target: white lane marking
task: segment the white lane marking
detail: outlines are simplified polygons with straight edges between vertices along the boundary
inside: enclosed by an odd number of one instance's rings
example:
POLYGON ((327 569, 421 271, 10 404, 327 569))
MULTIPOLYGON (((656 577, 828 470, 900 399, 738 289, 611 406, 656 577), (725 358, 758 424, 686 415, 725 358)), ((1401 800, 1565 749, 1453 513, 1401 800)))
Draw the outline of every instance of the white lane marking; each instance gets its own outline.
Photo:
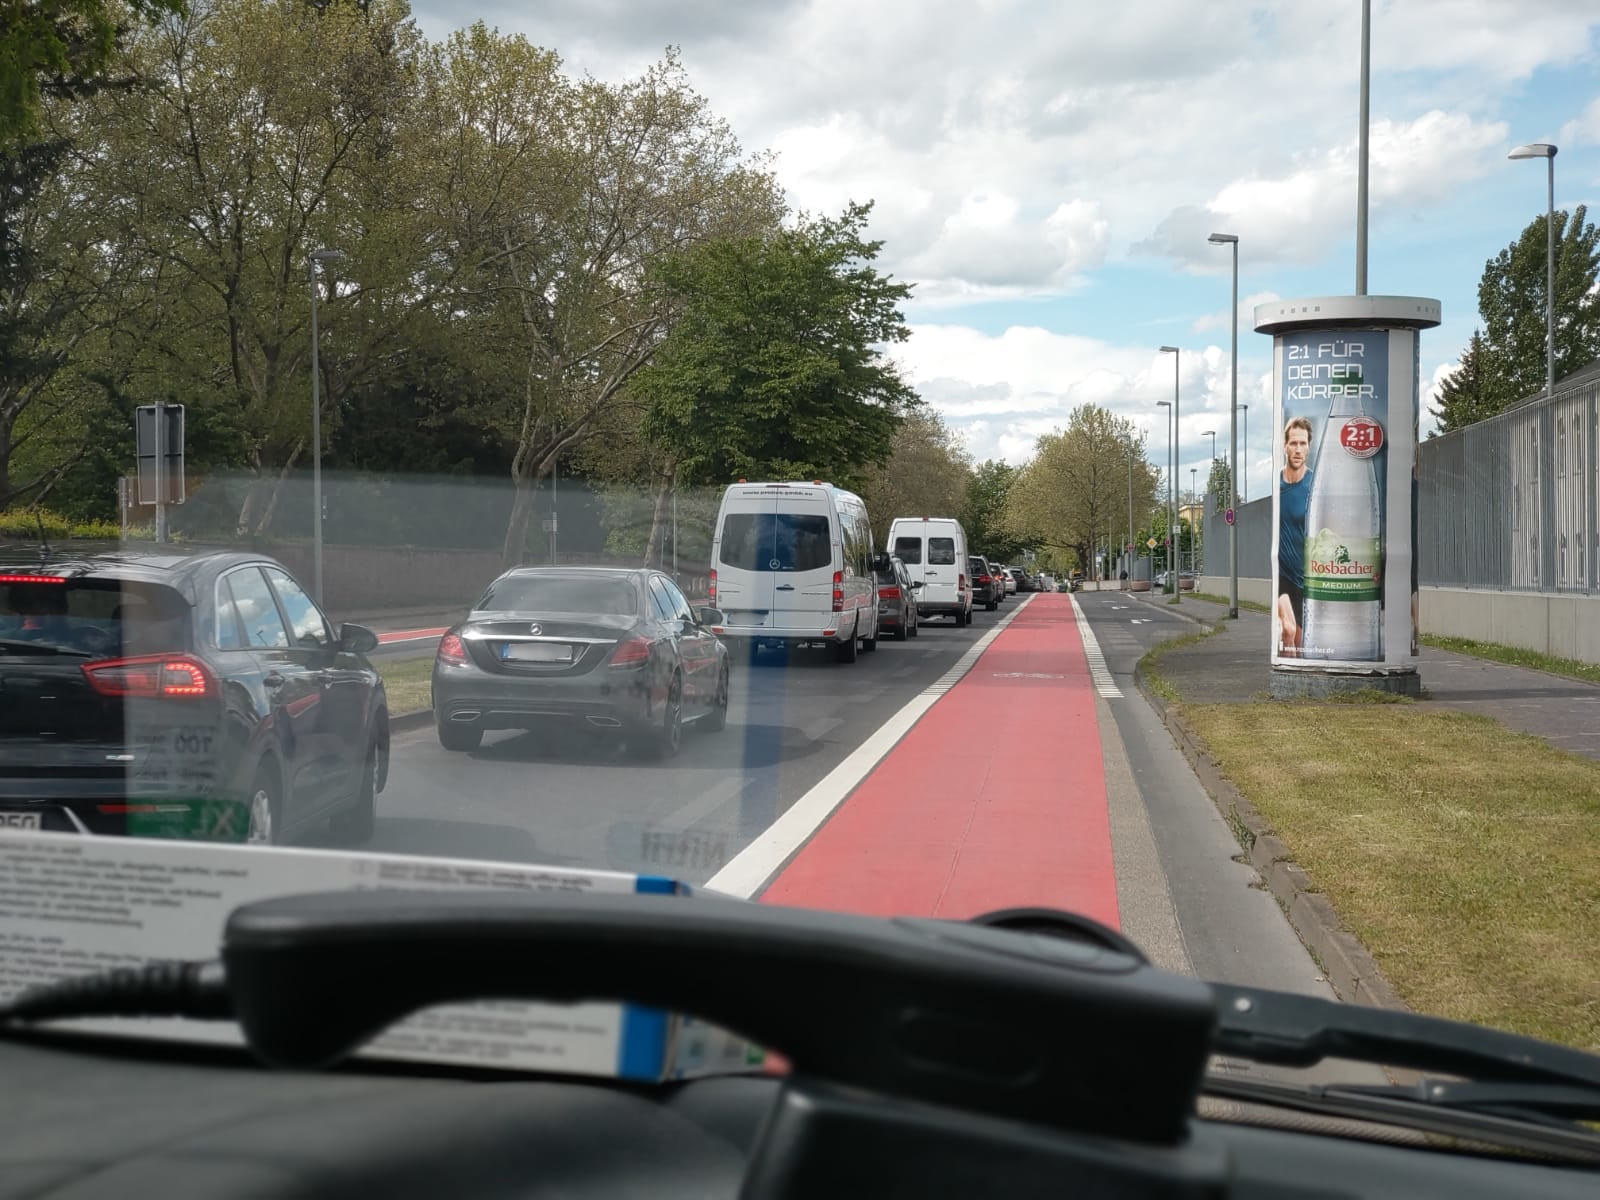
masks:
POLYGON ((907 703, 718 872, 704 886, 708 889, 747 899, 759 892, 906 734, 933 704, 970 671, 990 644, 1032 600, 1031 594, 1014 610, 1005 616, 959 658, 952 668, 907 703))
POLYGON ((1108 698, 1122 698, 1123 694, 1111 675, 1087 617, 1074 595, 1071 599, 1092 680, 1099 695, 1108 698))

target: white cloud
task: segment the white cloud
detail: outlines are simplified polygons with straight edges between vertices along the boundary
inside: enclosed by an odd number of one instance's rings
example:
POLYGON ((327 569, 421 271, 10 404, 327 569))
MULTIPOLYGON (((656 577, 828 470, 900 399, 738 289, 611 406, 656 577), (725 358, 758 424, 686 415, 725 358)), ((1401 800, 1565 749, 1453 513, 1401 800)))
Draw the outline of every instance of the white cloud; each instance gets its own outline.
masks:
MULTIPOLYGON (((1241 340, 1245 333, 1253 329, 1254 311, 1258 305, 1282 299, 1278 293, 1271 291, 1259 291, 1240 298, 1237 313, 1241 340)), ((1200 333, 1214 330, 1225 333, 1231 333, 1228 310, 1224 308, 1203 315, 1195 320, 1191 328, 1193 332, 1200 333)))
POLYGON ((1596 96, 1582 111, 1579 116, 1567 122, 1562 126, 1559 136, 1558 146, 1571 147, 1577 145, 1600 144, 1600 96, 1596 96))

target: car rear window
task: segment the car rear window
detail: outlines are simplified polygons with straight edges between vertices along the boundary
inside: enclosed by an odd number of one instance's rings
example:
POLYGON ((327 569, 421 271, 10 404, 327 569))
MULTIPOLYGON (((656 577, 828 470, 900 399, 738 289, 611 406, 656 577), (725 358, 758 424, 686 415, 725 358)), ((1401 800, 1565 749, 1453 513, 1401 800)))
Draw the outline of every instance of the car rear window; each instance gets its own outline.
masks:
POLYGON ((189 605, 178 592, 160 584, 87 578, 50 582, 14 582, 0 586, 0 642, 5 653, 26 653, 31 645, 48 652, 72 652, 113 657, 187 649, 189 605))
POLYGON ((491 584, 475 607, 482 611, 556 612, 630 616, 638 613, 638 596, 632 581, 626 578, 535 576, 508 576, 491 584))
POLYGON ((893 553, 908 565, 918 565, 922 563, 922 538, 914 536, 909 537, 903 536, 896 539, 893 553))
POLYGON ((956 544, 954 538, 946 537, 930 537, 928 541, 928 565, 954 565, 956 561, 956 544))
POLYGON ((805 571, 828 567, 832 562, 829 522, 827 516, 781 513, 726 513, 723 524, 719 560, 726 566, 749 571, 805 571))

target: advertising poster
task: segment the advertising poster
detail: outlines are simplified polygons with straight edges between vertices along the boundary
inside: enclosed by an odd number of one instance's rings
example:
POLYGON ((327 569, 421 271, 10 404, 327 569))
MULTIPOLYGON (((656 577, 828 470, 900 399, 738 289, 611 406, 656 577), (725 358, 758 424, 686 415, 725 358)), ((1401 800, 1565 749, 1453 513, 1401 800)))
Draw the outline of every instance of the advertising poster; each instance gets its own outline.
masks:
MULTIPOLYGON (((1413 345, 1412 333, 1396 330, 1333 330, 1283 333, 1276 340, 1275 404, 1272 659, 1274 666, 1304 662, 1381 665, 1392 649, 1384 611, 1389 603, 1386 584, 1390 565, 1390 471, 1396 452, 1402 454, 1407 496, 1410 492, 1415 386, 1393 389, 1390 351, 1403 349, 1406 366, 1414 359, 1413 345), (1403 417, 1391 420, 1391 395, 1403 405, 1403 417), (1391 428, 1404 440, 1399 448, 1391 443, 1391 428)), ((1404 511, 1405 525, 1398 540, 1408 561, 1410 512, 1404 511)), ((1405 561, 1401 578, 1410 593, 1410 562, 1405 561)), ((1392 650, 1410 656, 1410 636, 1392 650)))

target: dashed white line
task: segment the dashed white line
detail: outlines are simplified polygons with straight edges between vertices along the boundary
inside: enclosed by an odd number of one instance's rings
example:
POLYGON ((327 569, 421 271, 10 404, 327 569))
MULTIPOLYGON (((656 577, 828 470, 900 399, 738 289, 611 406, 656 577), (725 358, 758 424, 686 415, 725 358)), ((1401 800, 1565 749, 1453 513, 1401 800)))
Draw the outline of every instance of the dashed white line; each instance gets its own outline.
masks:
POLYGON ((1084 611, 1075 596, 1070 596, 1092 680, 1099 695, 1108 698, 1122 698, 1123 694, 1110 673, 1099 645, 1084 611))

